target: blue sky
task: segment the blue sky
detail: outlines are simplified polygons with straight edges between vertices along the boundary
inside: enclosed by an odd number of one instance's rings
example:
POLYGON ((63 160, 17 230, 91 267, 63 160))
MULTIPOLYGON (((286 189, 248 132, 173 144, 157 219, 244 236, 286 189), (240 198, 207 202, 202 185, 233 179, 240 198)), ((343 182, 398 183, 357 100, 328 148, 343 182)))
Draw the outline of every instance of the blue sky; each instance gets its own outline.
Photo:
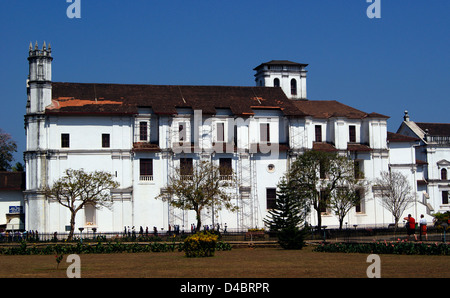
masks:
POLYGON ((65 11, 70 4, 63 0, 50 0, 40 1, 26 0, 14 1, 0 0, 0 85, 1 91, 0 128, 10 133, 19 145, 16 161, 21 161, 25 145, 23 117, 25 112, 28 44, 37 40, 41 48, 44 40, 53 46, 53 80, 71 82, 251 86, 255 85, 253 68, 261 63, 276 59, 308 63, 308 98, 312 100, 336 100, 366 112, 377 112, 391 117, 388 122, 388 130, 396 131, 402 120, 404 109, 408 110, 412 120, 420 122, 449 122, 450 76, 450 0, 381 0, 381 19, 369 19, 365 13, 370 4, 364 0, 258 0, 206 0, 81 0, 81 19, 69 19, 65 11))

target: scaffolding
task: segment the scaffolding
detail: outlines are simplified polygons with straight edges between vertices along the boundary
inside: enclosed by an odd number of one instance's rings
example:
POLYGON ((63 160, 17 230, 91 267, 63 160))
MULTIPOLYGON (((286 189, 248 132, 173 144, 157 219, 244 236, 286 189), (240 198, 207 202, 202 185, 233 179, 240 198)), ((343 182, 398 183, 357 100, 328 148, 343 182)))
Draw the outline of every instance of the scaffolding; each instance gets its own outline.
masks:
MULTIPOLYGON (((235 166, 235 170, 238 183, 234 188, 225 189, 229 195, 233 197, 238 208, 237 213, 237 224, 238 230, 245 231, 248 229, 258 227, 259 217, 259 205, 257 191, 257 176, 256 161, 251 153, 247 152, 239 152, 234 155, 237 159, 235 166)), ((172 152, 167 155, 167 180, 175 174, 176 168, 174 158, 177 154, 172 150, 174 145, 178 145, 178 127, 173 127, 169 120, 168 129, 166 136, 167 148, 172 152)), ((168 224, 172 226, 177 225, 181 227, 189 227, 188 211, 173 207, 168 201, 168 224)), ((210 208, 202 211, 201 215, 204 223, 208 223, 212 222, 216 225, 221 223, 220 219, 221 215, 219 211, 210 208)), ((211 154, 204 152, 198 152, 190 151, 203 160, 207 159, 211 160, 211 154)), ((211 132, 202 127, 199 135, 203 135, 211 132)), ((200 139, 200 149, 204 144, 204 140, 200 139)))
POLYGON ((238 230, 244 230, 257 227, 258 223, 258 215, 259 205, 257 193, 257 180, 256 161, 252 158, 252 154, 246 153, 242 153, 239 155, 238 166, 238 175, 240 184, 239 191, 238 208, 239 206, 238 215, 238 230))

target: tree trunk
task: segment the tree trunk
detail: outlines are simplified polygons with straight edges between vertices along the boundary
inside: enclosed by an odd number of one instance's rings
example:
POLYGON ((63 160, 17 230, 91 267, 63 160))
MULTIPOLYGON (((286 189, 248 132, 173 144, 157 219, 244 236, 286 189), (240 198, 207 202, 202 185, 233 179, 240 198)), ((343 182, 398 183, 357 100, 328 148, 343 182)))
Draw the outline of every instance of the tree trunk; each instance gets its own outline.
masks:
POLYGON ((320 208, 316 208, 317 214, 317 228, 320 232, 321 228, 321 213, 320 208))
POLYGON ((201 228, 201 208, 195 208, 196 214, 197 223, 196 228, 196 232, 199 232, 201 228))
POLYGON ((71 210, 70 228, 70 230, 67 241, 71 241, 73 239, 75 227, 75 217, 76 213, 71 210))
POLYGON ((322 227, 322 223, 321 214, 320 210, 317 210, 317 227, 319 231, 320 231, 322 227))

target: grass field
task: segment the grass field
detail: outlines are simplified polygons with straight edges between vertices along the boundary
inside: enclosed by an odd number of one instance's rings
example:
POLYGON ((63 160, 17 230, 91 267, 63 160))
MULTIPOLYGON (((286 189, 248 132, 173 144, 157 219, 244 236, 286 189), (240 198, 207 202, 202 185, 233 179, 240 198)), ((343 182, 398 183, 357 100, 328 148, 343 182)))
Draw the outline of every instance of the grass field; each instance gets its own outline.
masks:
MULTIPOLYGON (((366 271, 369 265, 366 261, 368 255, 360 254, 326 253, 313 252, 311 247, 307 247, 302 250, 296 251, 283 250, 278 248, 240 248, 229 251, 218 251, 213 258, 186 258, 182 252, 158 253, 89 254, 81 254, 81 278, 88 278, 259 278, 367 278, 366 271)), ((450 256, 385 255, 381 255, 381 278, 404 278, 408 277, 427 278, 450 278, 450 256)), ((35 255, 13 256, 0 255, 0 278, 66 278, 66 268, 71 264, 66 262, 65 255, 57 270, 55 255, 35 255)))

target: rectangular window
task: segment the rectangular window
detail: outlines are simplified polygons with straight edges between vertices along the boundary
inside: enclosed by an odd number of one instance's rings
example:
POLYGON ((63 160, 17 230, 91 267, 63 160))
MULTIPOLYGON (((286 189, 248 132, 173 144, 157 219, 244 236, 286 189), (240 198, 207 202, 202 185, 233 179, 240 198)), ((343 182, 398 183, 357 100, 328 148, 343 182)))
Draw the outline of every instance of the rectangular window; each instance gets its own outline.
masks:
POLYGON ((232 178, 232 159, 230 158, 220 158, 219 161, 219 165, 220 179, 223 180, 231 180, 232 178))
POLYGON ((319 200, 319 208, 320 212, 325 213, 327 212, 328 198, 328 193, 325 191, 320 191, 319 200))
POLYGON ((357 179, 363 179, 364 177, 363 171, 361 169, 361 161, 357 160, 354 160, 354 177, 357 179))
POLYGON ((261 123, 260 126, 260 142, 270 142, 270 127, 269 123, 261 123))
POLYGON ((321 125, 315 125, 315 141, 318 142, 322 142, 322 129, 321 125))
POLYGON ((70 135, 68 134, 61 134, 61 147, 64 148, 69 148, 70 146, 70 135))
POLYGON ((327 177, 327 171, 326 164, 322 161, 320 161, 319 164, 319 175, 320 179, 326 179, 327 177))
POLYGON ((180 122, 179 125, 178 129, 179 137, 179 142, 183 142, 187 141, 186 122, 180 122))
POLYGON ((442 191, 442 204, 449 204, 449 192, 447 191, 442 191))
POLYGON ((267 188, 266 191, 266 199, 267 209, 275 209, 276 207, 276 188, 267 188))
POLYGON ((142 121, 140 122, 139 123, 139 140, 142 141, 148 141, 148 123, 146 121, 142 121))
POLYGON ((219 142, 224 142, 224 123, 220 122, 221 123, 216 123, 216 141, 219 142))
POLYGON ((153 160, 151 159, 140 159, 140 180, 143 181, 152 181, 153 179, 153 160))
POLYGON ((109 148, 110 146, 110 134, 102 134, 102 148, 109 148))
POLYGON ((355 205, 355 211, 358 213, 362 213, 363 211, 363 209, 361 197, 361 193, 358 189, 357 191, 356 189, 355 194, 357 198, 357 201, 355 205))
POLYGON ((189 176, 193 175, 193 159, 191 158, 180 158, 180 175, 183 176, 189 176))
POLYGON ((84 206, 85 218, 85 224, 88 225, 95 225, 96 223, 95 219, 96 211, 95 205, 91 204, 87 204, 84 206))
POLYGON ((350 125, 349 128, 349 142, 356 142, 356 127, 354 125, 350 125))

